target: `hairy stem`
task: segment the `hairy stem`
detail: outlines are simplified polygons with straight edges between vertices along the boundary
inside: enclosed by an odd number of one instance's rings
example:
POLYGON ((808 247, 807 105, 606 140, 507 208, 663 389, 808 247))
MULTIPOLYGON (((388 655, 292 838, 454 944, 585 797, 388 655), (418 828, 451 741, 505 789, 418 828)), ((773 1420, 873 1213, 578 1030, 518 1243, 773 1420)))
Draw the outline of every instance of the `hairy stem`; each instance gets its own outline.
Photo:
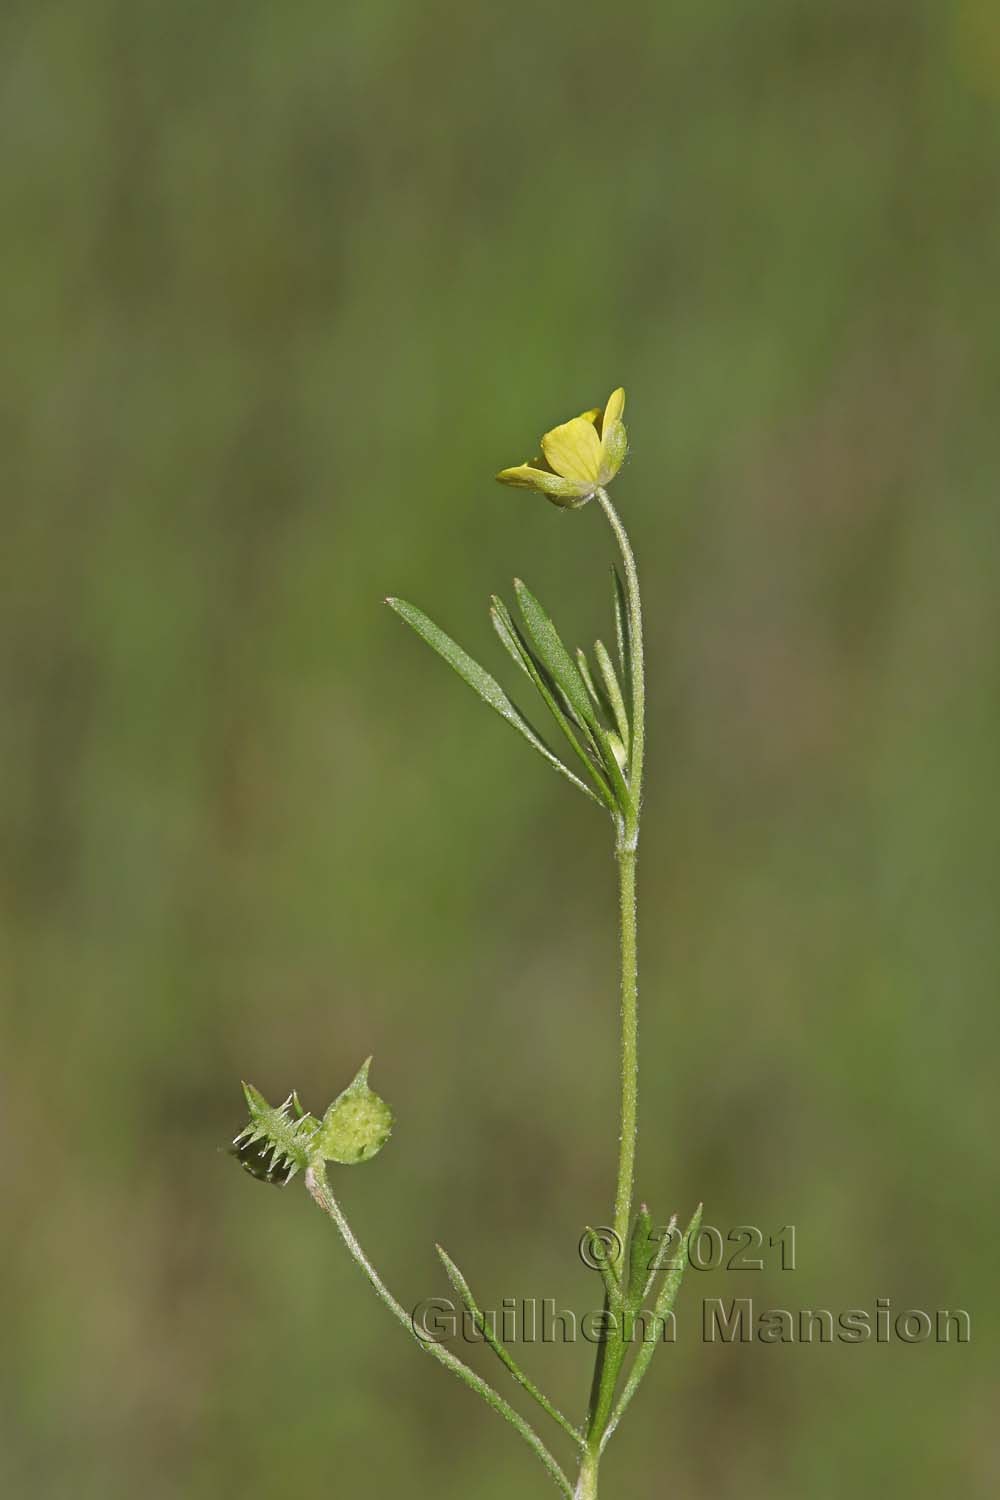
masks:
POLYGON ((598 1494, 598 1475, 599 1453, 594 1451, 588 1451, 582 1462, 572 1500, 597 1500, 598 1494))
POLYGON ((645 683, 641 603, 637 568, 628 535, 605 490, 600 489, 597 496, 618 540, 624 569, 629 641, 632 696, 628 776, 632 812, 619 821, 617 847, 620 889, 621 1004, 621 1122, 618 1172, 613 1225, 623 1248, 628 1240, 635 1166, 638 1094, 638 988, 636 885, 636 851, 638 840, 644 755, 645 683))
POLYGON ((614 1228, 623 1252, 628 1243, 634 1178, 637 1132, 638 1084, 638 994, 636 900, 636 850, 619 848, 618 855, 620 900, 621 990, 621 1097, 619 1159, 614 1218, 614 1228))
MULTIPOLYGON (((638 993, 636 867, 644 754, 645 687, 641 606, 637 568, 628 535, 606 492, 601 488, 597 496, 618 541, 623 563, 628 630, 629 674, 631 685, 631 714, 627 774, 630 807, 617 820, 616 852, 619 876, 621 985, 620 1135, 613 1227, 623 1254, 628 1246, 635 1172, 638 1114, 638 993)), ((597 1353, 587 1434, 588 1448, 578 1478, 574 1500, 596 1500, 598 1463, 604 1437, 614 1409, 615 1389, 627 1351, 623 1310, 619 1307, 619 1325, 597 1353)))
POLYGON ((597 497, 617 538, 623 564, 630 644, 631 708, 631 732, 629 752, 628 778, 634 812, 622 827, 622 838, 634 848, 637 844, 644 760, 645 688, 642 614, 637 568, 629 537, 605 489, 598 489, 597 497))

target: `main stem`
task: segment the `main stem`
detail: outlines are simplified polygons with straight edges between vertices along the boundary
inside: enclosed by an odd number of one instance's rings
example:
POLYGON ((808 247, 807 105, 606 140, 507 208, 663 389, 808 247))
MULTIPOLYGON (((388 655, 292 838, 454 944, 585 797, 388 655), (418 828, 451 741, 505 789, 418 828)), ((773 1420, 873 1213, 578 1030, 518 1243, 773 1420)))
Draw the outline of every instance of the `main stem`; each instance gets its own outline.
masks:
MULTIPOLYGON (((614 1214, 614 1228, 623 1258, 629 1244, 636 1157, 638 1106, 638 995, 636 866, 644 755, 645 686, 641 605, 637 569, 628 535, 605 490, 601 489, 596 494, 619 543, 624 569, 631 702, 628 783, 631 806, 617 818, 616 854, 619 874, 621 989, 621 1091, 619 1152, 614 1214)), ((626 1350, 624 1345, 612 1339, 598 1351, 587 1436, 587 1446, 574 1491, 574 1500, 597 1500, 599 1463, 603 1437, 612 1413, 616 1385, 626 1350)), ((619 1264, 624 1277, 628 1274, 623 1259, 619 1264)))
POLYGON ((637 1128, 638 1086, 638 977, 637 954, 636 864, 644 757, 645 682, 641 604, 637 568, 628 535, 604 488, 596 494, 618 540, 624 567, 631 685, 631 730, 628 778, 632 809, 619 819, 616 851, 619 869, 621 982, 621 1103, 619 1157, 613 1226, 623 1248, 628 1242, 634 1180, 637 1128))
POLYGON ((638 1087, 638 993, 636 895, 636 854, 634 849, 618 848, 620 900, 621 998, 621 1096, 619 1158, 614 1217, 617 1244, 624 1248, 628 1245, 634 1179, 637 1133, 638 1087))

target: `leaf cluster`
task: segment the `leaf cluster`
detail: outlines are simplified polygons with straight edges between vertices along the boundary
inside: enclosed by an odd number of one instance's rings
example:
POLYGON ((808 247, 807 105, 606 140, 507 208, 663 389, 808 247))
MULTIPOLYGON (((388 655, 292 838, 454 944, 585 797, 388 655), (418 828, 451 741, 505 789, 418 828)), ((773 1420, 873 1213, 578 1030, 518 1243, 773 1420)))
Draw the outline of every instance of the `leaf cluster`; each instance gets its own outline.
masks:
POLYGON ((630 710, 632 655, 624 588, 617 569, 612 568, 613 602, 618 665, 602 641, 594 642, 595 671, 582 648, 571 655, 546 609, 520 579, 513 580, 518 619, 499 596, 491 596, 490 617, 499 639, 540 700, 566 748, 557 754, 497 681, 419 608, 399 598, 387 598, 386 603, 449 664, 453 671, 521 735, 555 769, 594 802, 605 807, 615 819, 631 819, 635 813, 632 781, 632 718, 630 710))

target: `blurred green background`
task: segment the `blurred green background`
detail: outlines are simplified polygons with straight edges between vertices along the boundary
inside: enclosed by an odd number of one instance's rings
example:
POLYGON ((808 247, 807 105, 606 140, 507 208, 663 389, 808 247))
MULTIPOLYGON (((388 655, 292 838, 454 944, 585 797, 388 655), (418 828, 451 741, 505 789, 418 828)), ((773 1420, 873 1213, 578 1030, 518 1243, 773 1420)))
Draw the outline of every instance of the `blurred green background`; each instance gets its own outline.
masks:
MULTIPOLYGON (((432 1246, 443 1241, 489 1307, 505 1296, 548 1296, 584 1312, 598 1295, 575 1250, 582 1225, 609 1216, 616 1128, 616 955, 610 830, 380 605, 386 591, 415 600, 511 684, 486 597, 523 574, 575 644, 608 632, 609 537, 596 507, 570 514, 493 484, 492 471, 533 453, 537 433, 626 385, 633 459, 615 486, 644 574, 652 700, 642 885, 642 1190, 661 1219, 704 1198, 712 1225, 797 1226, 798 1270, 689 1274, 675 1347, 662 1354, 606 1461, 603 1493, 756 1498, 996 1493, 997 899, 1000 613, 998 602, 1000 13, 992 0, 536 4, 7 2, 0 21, 3 510, 0 756, 4 1367, 0 1482, 9 1494, 113 1500, 369 1493, 499 1500, 549 1492, 526 1448, 394 1327, 305 1193, 257 1186, 217 1149, 241 1122, 240 1077, 321 1108, 367 1056, 399 1122, 389 1149, 339 1184, 356 1229, 404 1303, 448 1291, 432 1246), (710 1346, 698 1336, 701 1298, 737 1295, 780 1306, 968 1308, 971 1345, 710 1346)), ((525 1364, 574 1415, 586 1403, 589 1347, 527 1348, 525 1364)))

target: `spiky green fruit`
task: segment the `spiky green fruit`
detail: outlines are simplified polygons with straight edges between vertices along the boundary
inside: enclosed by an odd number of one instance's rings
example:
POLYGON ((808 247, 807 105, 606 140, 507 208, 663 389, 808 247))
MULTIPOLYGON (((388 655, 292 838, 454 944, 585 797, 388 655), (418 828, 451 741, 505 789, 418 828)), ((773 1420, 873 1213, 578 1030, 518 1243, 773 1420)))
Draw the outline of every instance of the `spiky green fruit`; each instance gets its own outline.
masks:
POLYGON ((304 1111, 294 1091, 279 1107, 273 1107, 253 1085, 243 1082, 243 1089, 250 1117, 249 1122, 233 1140, 233 1151, 246 1171, 256 1178, 283 1186, 308 1165, 312 1143, 320 1123, 304 1111))
POLYGON ((245 1170, 257 1179, 284 1186, 309 1165, 325 1160, 351 1165, 375 1156, 390 1135, 393 1117, 386 1103, 368 1087, 369 1057, 349 1085, 328 1108, 321 1121, 305 1111, 294 1091, 281 1105, 273 1108, 255 1086, 244 1082, 243 1087, 250 1120, 234 1139, 231 1150, 245 1170))

